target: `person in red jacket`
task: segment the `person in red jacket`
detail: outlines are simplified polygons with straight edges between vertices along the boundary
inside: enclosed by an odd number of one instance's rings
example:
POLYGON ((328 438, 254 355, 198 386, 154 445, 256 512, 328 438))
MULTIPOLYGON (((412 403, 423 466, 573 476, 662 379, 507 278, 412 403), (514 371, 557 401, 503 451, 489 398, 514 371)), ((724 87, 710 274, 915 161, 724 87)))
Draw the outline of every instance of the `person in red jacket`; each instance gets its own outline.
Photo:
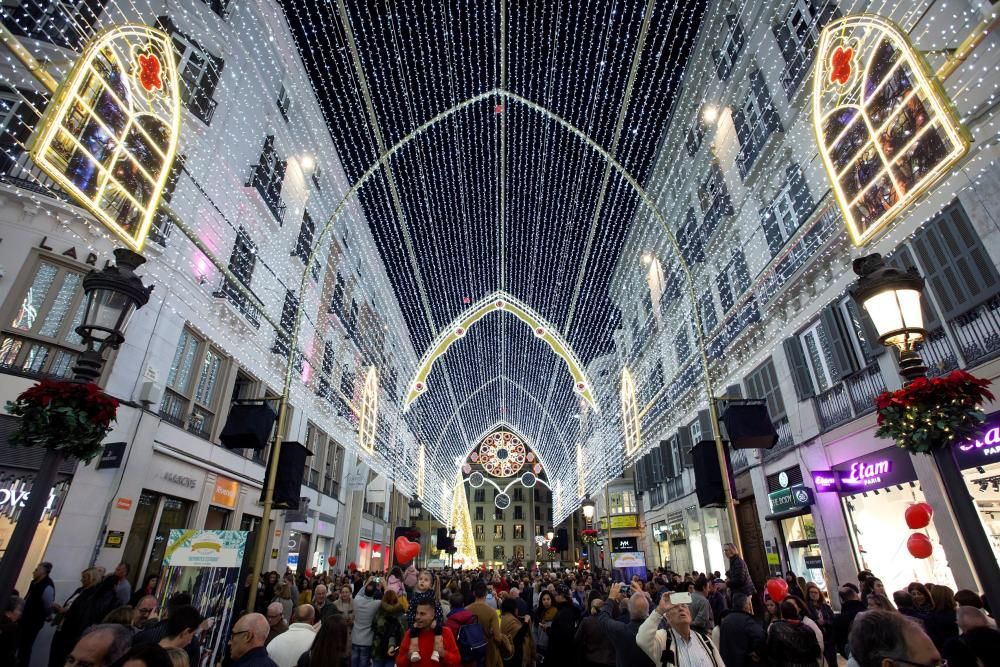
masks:
MULTIPOLYGON (((429 602, 417 604, 414 622, 414 629, 418 631, 418 641, 420 661, 416 662, 411 661, 410 652, 396 652, 396 667, 461 667, 460 653, 454 636, 451 630, 446 627, 442 628, 442 639, 444 652, 439 661, 432 661, 435 636, 432 626, 435 622, 435 613, 434 604, 429 602)), ((407 630, 400 645, 406 647, 410 646, 410 630, 407 630)))

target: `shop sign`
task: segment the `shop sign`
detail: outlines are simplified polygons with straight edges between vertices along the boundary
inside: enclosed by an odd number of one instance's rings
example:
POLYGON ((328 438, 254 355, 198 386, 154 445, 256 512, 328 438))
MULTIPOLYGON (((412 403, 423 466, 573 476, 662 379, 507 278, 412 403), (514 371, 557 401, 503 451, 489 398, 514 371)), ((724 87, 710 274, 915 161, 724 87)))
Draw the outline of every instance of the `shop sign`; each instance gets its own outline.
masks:
POLYGON ((804 557, 804 564, 807 569, 823 569, 822 557, 819 555, 808 555, 804 557))
POLYGON ((105 469, 116 469, 121 467, 127 442, 112 442, 106 444, 96 467, 98 470, 105 469))
POLYGON ((834 492, 838 491, 838 479, 835 472, 831 470, 820 470, 818 471, 811 471, 811 475, 813 483, 813 487, 816 492, 834 492))
MULTIPOLYGON (((634 514, 629 514, 625 515, 611 516, 611 529, 638 528, 638 517, 634 514)), ((600 521, 600 530, 607 530, 607 519, 603 517, 600 521)))
POLYGON ((780 564, 780 559, 779 554, 772 552, 766 553, 768 565, 779 566, 780 564))
POLYGON ((953 447, 955 459, 961 469, 987 465, 995 462, 1000 461, 1000 413, 994 413, 988 417, 978 437, 961 443, 953 447))
POLYGON ((895 484, 907 483, 917 479, 909 453, 904 449, 893 446, 865 456, 836 465, 832 468, 836 475, 840 493, 848 495, 871 489, 879 489, 895 484))
POLYGON ((133 501, 129 498, 119 497, 116 501, 116 508, 124 510, 128 510, 132 507, 133 501))
POLYGON ((813 504, 814 498, 811 489, 808 488, 801 484, 796 484, 790 487, 781 489, 768 494, 768 499, 772 514, 787 513, 806 508, 813 504))
MULTIPOLYGON (((25 506, 31 492, 31 487, 24 479, 16 478, 0 482, 0 514, 14 520, 25 506)), ((42 520, 48 515, 57 514, 60 506, 60 495, 64 493, 68 485, 64 482, 60 482, 50 490, 48 500, 43 512, 42 520)))
POLYGON ((112 531, 108 530, 104 544, 104 547, 109 548, 121 548, 125 535, 124 531, 112 531))
POLYGON ((611 551, 619 553, 634 552, 638 551, 637 537, 615 537, 612 541, 611 551))
POLYGON ((216 480, 211 501, 211 504, 231 509, 235 508, 238 500, 240 484, 233 480, 219 476, 216 480))
POLYGON ((170 482, 193 490, 197 485, 197 479, 168 471, 163 473, 163 479, 170 482))

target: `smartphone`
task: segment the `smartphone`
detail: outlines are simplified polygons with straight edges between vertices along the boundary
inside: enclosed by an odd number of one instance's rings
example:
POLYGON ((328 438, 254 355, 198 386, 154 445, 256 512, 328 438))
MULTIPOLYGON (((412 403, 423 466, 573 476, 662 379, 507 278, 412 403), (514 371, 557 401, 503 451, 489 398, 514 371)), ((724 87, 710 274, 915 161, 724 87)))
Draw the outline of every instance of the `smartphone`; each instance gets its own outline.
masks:
POLYGON ((677 592, 671 593, 669 599, 671 604, 691 604, 692 600, 691 594, 687 592, 677 592))

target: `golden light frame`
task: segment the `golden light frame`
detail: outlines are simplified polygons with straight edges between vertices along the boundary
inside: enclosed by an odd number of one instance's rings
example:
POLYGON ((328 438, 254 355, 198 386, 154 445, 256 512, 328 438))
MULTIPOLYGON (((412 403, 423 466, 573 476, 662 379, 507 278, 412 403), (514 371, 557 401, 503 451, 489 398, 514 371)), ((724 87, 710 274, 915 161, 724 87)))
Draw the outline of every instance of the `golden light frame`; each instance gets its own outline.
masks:
POLYGON ((641 424, 634 380, 630 371, 627 367, 622 370, 620 393, 622 412, 625 454, 632 457, 641 447, 641 424))
POLYGON ((369 368, 361 398, 361 406, 358 427, 358 442, 361 449, 370 453, 374 452, 377 437, 378 415, 378 381, 376 368, 373 366, 369 368))

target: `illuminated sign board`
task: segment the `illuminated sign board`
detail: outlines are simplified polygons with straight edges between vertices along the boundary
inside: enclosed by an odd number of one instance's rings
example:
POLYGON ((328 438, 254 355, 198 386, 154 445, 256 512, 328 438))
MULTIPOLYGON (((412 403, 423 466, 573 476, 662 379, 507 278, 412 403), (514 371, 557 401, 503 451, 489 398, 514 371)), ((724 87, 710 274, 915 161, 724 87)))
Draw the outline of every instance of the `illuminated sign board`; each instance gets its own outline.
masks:
POLYGON ((820 154, 854 245, 865 245, 962 158, 970 144, 970 135, 960 123, 954 108, 924 59, 895 24, 877 15, 851 15, 829 22, 821 35, 813 86, 813 123, 820 154))
MULTIPOLYGON (((843 496, 910 482, 916 480, 917 476, 909 454, 906 450, 894 446, 833 466, 832 474, 837 480, 832 486, 824 479, 824 485, 815 487, 817 491, 839 491, 843 496)), ((812 481, 816 482, 816 473, 814 472, 812 481)))
POLYGON ((150 228, 175 157, 180 124, 178 80, 173 46, 167 33, 141 25, 124 25, 108 30, 91 41, 48 106, 30 142, 29 151, 37 166, 133 250, 140 252, 150 228))
POLYGON ((952 450, 959 467, 963 469, 987 465, 1000 461, 1000 413, 993 413, 987 417, 978 434, 975 438, 956 444, 952 450))
POLYGON ((638 541, 636 537, 614 537, 611 542, 611 551, 615 553, 621 553, 634 552, 638 551, 638 541))

